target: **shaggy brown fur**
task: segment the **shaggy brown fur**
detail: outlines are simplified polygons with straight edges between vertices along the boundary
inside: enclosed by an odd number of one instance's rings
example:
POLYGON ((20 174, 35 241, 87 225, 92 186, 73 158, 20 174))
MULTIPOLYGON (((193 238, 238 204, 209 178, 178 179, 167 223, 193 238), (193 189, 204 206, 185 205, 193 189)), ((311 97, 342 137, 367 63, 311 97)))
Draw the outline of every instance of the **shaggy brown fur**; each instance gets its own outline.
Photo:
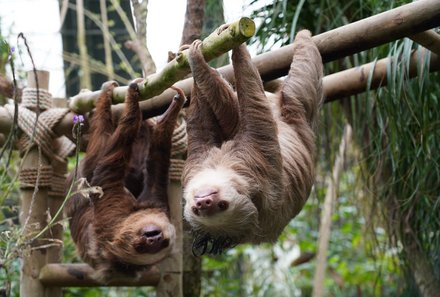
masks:
MULTIPOLYGON (((111 93, 116 84, 104 84, 91 125, 91 135, 85 157, 80 164, 79 177, 85 177, 92 187, 97 186, 103 189, 102 198, 92 194, 88 199, 81 194, 76 194, 68 201, 65 212, 70 219, 71 234, 81 258, 96 270, 95 278, 104 282, 110 280, 115 273, 135 276, 138 271, 163 259, 172 249, 175 236, 175 227, 170 223, 167 190, 172 134, 178 114, 185 100, 183 91, 179 90, 172 103, 155 126, 151 120, 142 121, 138 103, 139 91, 136 83, 130 84, 127 94, 125 110, 116 128, 112 124, 111 105, 111 93)), ((67 184, 71 183, 72 173, 67 184)))
POLYGON ((193 247, 199 252, 216 253, 235 244, 247 242, 255 243, 275 241, 288 222, 299 213, 308 197, 314 180, 314 128, 322 97, 322 62, 320 54, 308 31, 302 31, 297 34, 294 44, 294 53, 289 74, 275 100, 267 100, 260 77, 244 44, 233 50, 232 59, 235 74, 236 94, 227 82, 205 62, 201 52, 201 41, 196 41, 190 46, 189 61, 194 79, 191 102, 187 115, 188 143, 188 156, 183 178, 185 205, 185 218, 198 234, 193 247))

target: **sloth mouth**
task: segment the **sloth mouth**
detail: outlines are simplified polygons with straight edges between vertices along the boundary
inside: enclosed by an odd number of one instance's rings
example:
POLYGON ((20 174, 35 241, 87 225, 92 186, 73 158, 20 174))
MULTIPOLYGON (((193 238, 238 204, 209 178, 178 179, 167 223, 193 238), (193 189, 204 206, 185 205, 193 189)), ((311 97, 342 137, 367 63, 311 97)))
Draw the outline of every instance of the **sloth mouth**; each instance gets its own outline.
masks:
POLYGON ((138 242, 135 246, 135 250, 139 253, 147 253, 151 254, 156 253, 165 248, 169 246, 169 239, 164 237, 166 236, 163 233, 161 228, 155 225, 149 225, 142 228, 141 233, 142 233, 138 242))
POLYGON ((164 239, 160 241, 157 241, 153 243, 149 243, 146 239, 143 238, 140 243, 136 244, 135 247, 136 252, 140 253, 141 254, 154 254, 168 247, 170 242, 169 239, 164 239))

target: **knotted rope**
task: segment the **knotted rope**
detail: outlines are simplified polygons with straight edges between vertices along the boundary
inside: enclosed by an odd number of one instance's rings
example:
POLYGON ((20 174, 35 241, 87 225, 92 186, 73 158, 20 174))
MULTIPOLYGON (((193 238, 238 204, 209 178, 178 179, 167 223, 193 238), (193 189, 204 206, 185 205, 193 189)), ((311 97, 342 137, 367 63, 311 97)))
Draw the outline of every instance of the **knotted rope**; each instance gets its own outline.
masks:
MULTIPOLYGON (((22 102, 18 108, 18 126, 24 132, 18 143, 20 152, 23 153, 35 145, 39 146, 44 154, 51 162, 51 166, 42 166, 33 168, 29 168, 20 172, 19 178, 21 188, 32 188, 36 186, 38 181, 38 187, 48 187, 50 195, 64 197, 64 175, 60 173, 55 173, 52 166, 56 163, 66 163, 65 159, 75 148, 75 144, 64 136, 58 138, 52 130, 55 125, 70 111, 66 108, 52 108, 52 97, 50 93, 42 89, 30 88, 23 89, 22 102), (38 118, 35 112, 38 101, 41 113, 38 118)), ((5 106, 12 118, 14 114, 14 106, 9 104, 5 106)))

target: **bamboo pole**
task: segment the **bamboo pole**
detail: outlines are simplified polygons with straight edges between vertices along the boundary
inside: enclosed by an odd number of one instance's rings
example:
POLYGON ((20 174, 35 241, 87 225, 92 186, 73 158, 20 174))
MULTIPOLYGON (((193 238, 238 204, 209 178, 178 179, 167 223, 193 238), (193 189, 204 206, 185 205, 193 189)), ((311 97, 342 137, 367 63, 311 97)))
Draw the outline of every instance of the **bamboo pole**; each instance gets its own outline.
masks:
MULTIPOLYGON (((214 32, 203 40, 202 51, 206 60, 210 60, 222 54, 248 40, 255 33, 255 24, 251 19, 244 17, 239 20, 231 24, 228 29, 218 34, 214 32)), ((190 71, 187 56, 188 50, 184 50, 176 58, 171 61, 158 73, 153 74, 147 77, 144 82, 139 84, 141 96, 141 101, 160 94, 166 89, 170 87, 176 82, 185 77, 190 71)), ((70 99, 70 108, 77 113, 86 113, 94 108, 96 99, 98 98, 100 91, 93 92, 83 92, 71 98, 70 99)), ((123 103, 127 87, 116 87, 113 92, 113 103, 123 103)))
MULTIPOLYGON (((47 264, 41 270, 39 276, 41 283, 48 287, 96 287, 104 285, 91 277, 94 271, 88 264, 47 264)), ((106 286, 154 286, 158 284, 160 277, 160 273, 157 267, 154 266, 148 270, 142 273, 139 279, 128 277, 114 277, 106 286)))
MULTIPOLYGON (((47 202, 48 188, 37 184, 37 189, 29 187, 25 188, 21 188, 21 204, 20 221, 22 225, 23 231, 22 235, 25 240, 29 240, 46 226, 47 220, 47 202)), ((38 239, 32 241, 29 245, 29 251, 22 256, 20 283, 20 296, 25 297, 45 297, 45 288, 41 283, 38 278, 41 269, 47 262, 46 256, 47 248, 43 247, 46 243, 38 239)), ((39 151, 38 147, 34 147, 23 157, 21 170, 23 171, 49 165, 49 160, 39 151)), ((37 71, 38 85, 40 89, 48 89, 49 79, 49 73, 44 71, 37 71)), ((37 88, 36 80, 32 71, 28 73, 28 87, 37 88)))

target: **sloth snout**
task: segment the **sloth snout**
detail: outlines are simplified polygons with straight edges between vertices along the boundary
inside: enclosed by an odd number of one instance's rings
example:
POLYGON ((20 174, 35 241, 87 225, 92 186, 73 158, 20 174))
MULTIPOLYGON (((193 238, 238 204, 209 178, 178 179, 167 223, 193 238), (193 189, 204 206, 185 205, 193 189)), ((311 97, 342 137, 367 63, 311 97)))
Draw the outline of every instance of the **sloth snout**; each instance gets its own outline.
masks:
POLYGON ((159 227, 152 225, 150 226, 148 226, 143 229, 143 236, 144 236, 146 240, 146 244, 151 246, 154 245, 159 244, 163 241, 164 237, 162 231, 159 227))
POLYGON ((207 189, 203 189, 195 193, 194 198, 195 204, 192 208, 193 213, 196 215, 201 215, 203 216, 208 215, 212 215, 225 210, 229 207, 229 203, 225 200, 221 200, 216 189, 209 188, 207 189))
POLYGON ((166 248, 169 244, 169 239, 165 239, 163 234, 162 229, 157 226, 153 225, 148 225, 142 229, 143 243, 136 248, 138 252, 143 253, 158 253, 161 249, 166 248))

